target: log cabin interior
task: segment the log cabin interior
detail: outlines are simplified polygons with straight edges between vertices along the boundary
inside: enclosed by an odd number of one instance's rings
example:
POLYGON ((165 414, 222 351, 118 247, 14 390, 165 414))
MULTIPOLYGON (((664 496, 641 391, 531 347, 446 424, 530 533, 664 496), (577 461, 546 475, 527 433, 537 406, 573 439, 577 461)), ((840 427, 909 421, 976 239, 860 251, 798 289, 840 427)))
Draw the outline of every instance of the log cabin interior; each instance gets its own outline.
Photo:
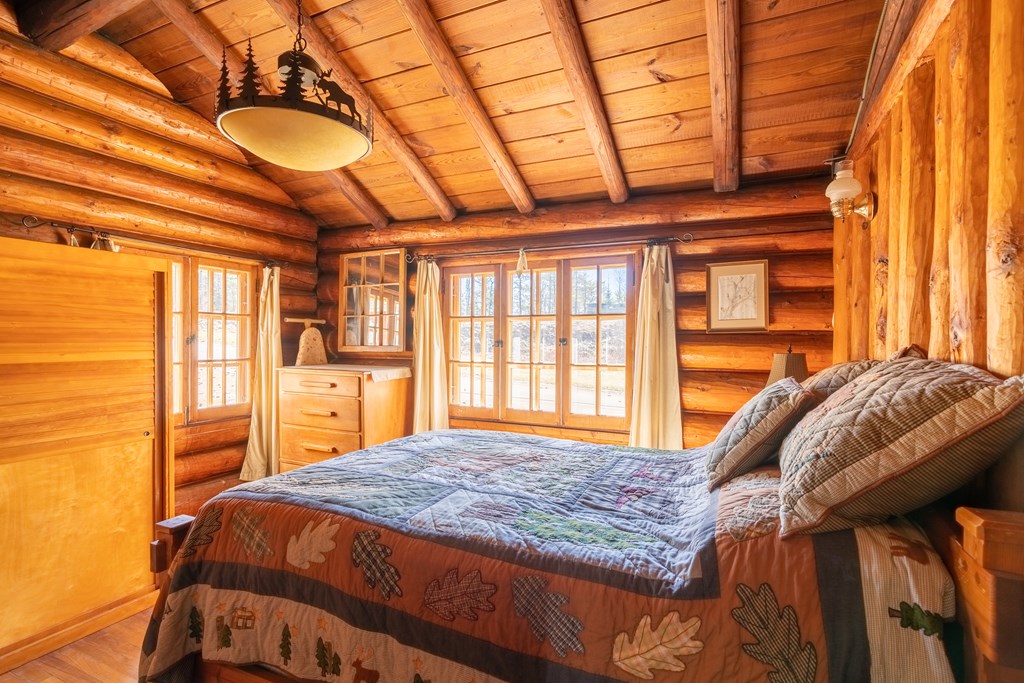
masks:
MULTIPOLYGON (((765 680, 781 660, 760 651, 743 611, 768 603, 776 620, 797 619, 794 681, 927 680, 1024 681, 1024 457, 1019 443, 1024 363, 1024 6, 1017 0, 122 0, 0 0, 0 547, 0 681, 28 661, 157 604, 143 656, 142 680, 244 681, 333 680, 456 681, 765 680), (601 583, 589 571, 538 561, 504 586, 460 569, 424 577, 417 597, 398 583, 403 533, 367 516, 289 531, 231 502, 298 495, 272 482, 308 479, 357 450, 445 425, 471 439, 509 440, 510 458, 559 467, 558 438, 575 442, 561 468, 583 470, 614 452, 643 463, 607 506, 617 513, 657 497, 655 449, 699 452, 702 491, 706 454, 746 423, 738 416, 791 376, 786 402, 798 415, 747 470, 780 452, 774 475, 731 472, 710 499, 711 554, 666 542, 674 561, 698 567, 695 580, 646 576, 643 591, 616 577, 609 588, 648 600, 627 627, 584 612, 570 583, 601 583), (810 417, 826 422, 830 398, 795 381, 851 366, 846 396, 915 364, 945 377, 947 395, 983 384, 998 412, 963 430, 1001 445, 944 442, 923 458, 957 474, 952 485, 899 507, 889 563, 933 556, 956 591, 928 604, 896 600, 879 619, 914 640, 940 674, 880 661, 870 609, 858 603, 865 636, 833 630, 846 612, 824 596, 809 607, 752 569, 727 585, 728 563, 754 566, 762 538, 808 551, 791 566, 796 587, 820 581, 845 551, 868 558, 871 513, 827 526, 847 500, 833 501, 811 527, 830 532, 777 539, 799 526, 800 503, 761 485, 799 479, 797 436, 810 417), (293 572, 323 565, 307 541, 336 548, 359 584, 361 617, 333 632, 335 613, 291 618, 272 602, 196 596, 183 568, 213 566, 232 537, 250 558, 293 572), (339 168, 296 170, 331 142, 318 126, 258 129, 260 141, 297 164, 271 163, 217 128, 239 99, 252 109, 287 110, 290 87, 338 114, 309 116, 373 143, 339 168), (742 650, 720 655, 709 620, 658 601, 707 599, 711 580, 742 650), (275 661, 226 655, 275 613, 275 661), (299 47, 316 62, 309 83, 293 77, 273 59, 299 47), (725 511, 770 499, 773 509, 737 534, 725 511), (416 625, 384 630, 384 609, 411 597, 416 625), (430 594, 476 588, 471 608, 437 607, 430 594), (320 631, 310 666, 298 669, 299 643, 320 631), (523 624, 499 634, 486 624, 503 610, 523 624), (156 596, 173 550, 185 542, 165 595, 156 596), (179 611, 188 636, 164 652, 179 611), (667 655, 647 659, 639 644, 658 640, 667 655), (212 497, 252 479, 248 489, 203 507, 212 497), (933 620, 948 622, 945 642, 935 646, 933 620)), ((495 494, 485 510, 494 526, 512 514, 545 547, 583 538, 644 568, 621 544, 641 544, 640 521, 607 526, 515 510, 495 494)), ((880 464, 868 489, 901 497, 880 464)), ((949 428, 938 417, 909 437, 921 443, 949 428)), ((405 567, 400 576, 414 586, 420 568, 405 567)), ((506 560, 471 547, 493 565, 506 560)))

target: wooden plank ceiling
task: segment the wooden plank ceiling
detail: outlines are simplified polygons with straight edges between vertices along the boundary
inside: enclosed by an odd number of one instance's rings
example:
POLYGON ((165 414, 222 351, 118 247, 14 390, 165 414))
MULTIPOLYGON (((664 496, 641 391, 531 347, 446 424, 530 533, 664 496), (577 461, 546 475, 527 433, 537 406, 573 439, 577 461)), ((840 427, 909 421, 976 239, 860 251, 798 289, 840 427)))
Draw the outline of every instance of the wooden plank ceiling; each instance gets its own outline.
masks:
MULTIPOLYGON (((620 202, 637 195, 701 188, 727 190, 766 178, 826 173, 825 159, 845 149, 854 121, 883 0, 740 0, 698 0, 306 0, 308 50, 350 90, 363 91, 375 110, 376 144, 370 157, 335 173, 297 173, 249 157, 250 164, 273 181, 322 226, 337 228, 410 220, 505 209, 527 212, 536 206, 602 198, 620 202)), ((240 60, 250 37, 264 78, 276 84, 276 58, 293 45, 294 0, 173 0, 94 2, 104 8, 98 33, 123 47, 162 82, 174 98, 211 120, 219 68, 209 57, 214 38, 240 60), (123 13, 111 19, 110 5, 120 5, 123 13)), ((59 37, 74 31, 51 25, 38 28, 50 48, 60 49, 59 37)), ((46 0, 29 4, 79 7, 72 22, 94 28, 82 18, 81 1, 46 0)))

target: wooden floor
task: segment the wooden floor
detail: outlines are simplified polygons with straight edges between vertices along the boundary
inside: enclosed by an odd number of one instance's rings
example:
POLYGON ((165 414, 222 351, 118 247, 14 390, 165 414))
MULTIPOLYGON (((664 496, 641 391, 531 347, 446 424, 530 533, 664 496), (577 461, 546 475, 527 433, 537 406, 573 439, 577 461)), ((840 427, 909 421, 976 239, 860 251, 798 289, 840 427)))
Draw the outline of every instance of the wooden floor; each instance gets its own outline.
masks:
POLYGON ((22 666, 0 675, 0 683, 138 683, 138 667, 141 645, 151 610, 147 609, 135 615, 22 666))

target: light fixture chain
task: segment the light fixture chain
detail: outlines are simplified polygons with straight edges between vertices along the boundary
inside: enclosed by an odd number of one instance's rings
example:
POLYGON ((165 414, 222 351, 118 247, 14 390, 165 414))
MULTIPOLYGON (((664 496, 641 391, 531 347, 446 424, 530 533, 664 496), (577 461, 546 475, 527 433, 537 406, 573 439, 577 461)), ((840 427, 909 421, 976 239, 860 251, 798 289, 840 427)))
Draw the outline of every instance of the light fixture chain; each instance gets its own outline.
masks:
POLYGON ((293 46, 296 51, 304 51, 306 47, 306 42, 302 35, 302 31, 304 20, 302 5, 302 0, 297 0, 297 29, 296 38, 293 46))

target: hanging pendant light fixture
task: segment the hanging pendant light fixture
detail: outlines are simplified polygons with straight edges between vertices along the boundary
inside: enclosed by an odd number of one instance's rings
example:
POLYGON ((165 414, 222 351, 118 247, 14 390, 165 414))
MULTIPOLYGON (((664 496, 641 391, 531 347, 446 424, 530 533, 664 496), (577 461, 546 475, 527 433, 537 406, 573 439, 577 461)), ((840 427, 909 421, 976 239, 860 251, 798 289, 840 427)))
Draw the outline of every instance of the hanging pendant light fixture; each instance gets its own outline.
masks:
POLYGON ((341 167, 365 157, 372 150, 372 122, 369 111, 366 119, 357 111, 354 98, 333 81, 328 80, 332 70, 324 72, 313 58, 305 53, 306 42, 302 35, 303 18, 302 1, 298 0, 298 30, 292 50, 278 56, 278 72, 282 81, 279 95, 264 94, 250 40, 237 95, 233 97, 225 52, 217 94, 216 115, 217 127, 232 141, 266 161, 287 168, 304 171, 324 171, 341 167))

